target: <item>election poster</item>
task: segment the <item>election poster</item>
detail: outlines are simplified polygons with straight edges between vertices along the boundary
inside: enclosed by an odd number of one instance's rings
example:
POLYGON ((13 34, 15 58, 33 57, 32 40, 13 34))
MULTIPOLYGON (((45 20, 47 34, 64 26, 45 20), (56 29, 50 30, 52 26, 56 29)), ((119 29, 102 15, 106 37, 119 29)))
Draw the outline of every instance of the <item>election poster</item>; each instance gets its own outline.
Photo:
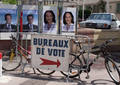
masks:
POLYGON ((62 16, 62 21, 61 19, 62 23, 61 29, 62 27, 61 32, 63 34, 71 34, 69 35, 74 34, 75 34, 76 26, 76 8, 68 7, 64 7, 63 9, 62 16))
POLYGON ((67 37, 63 36, 47 35, 37 34, 35 35, 36 34, 32 35, 32 65, 33 67, 47 70, 53 70, 64 71, 68 72, 69 62, 68 63, 69 59, 69 55, 70 47, 69 43, 70 45, 70 41, 67 37))
POLYGON ((13 5, 2 5, 1 3, 0 10, 0 32, 17 32, 17 6, 13 5))
POLYGON ((58 24, 57 13, 58 15, 57 8, 56 6, 43 6, 43 33, 46 34, 57 34, 58 29, 57 28, 58 25, 56 24, 58 24))
POLYGON ((38 10, 36 6, 26 5, 28 6, 24 5, 23 8, 23 32, 38 32, 38 10))

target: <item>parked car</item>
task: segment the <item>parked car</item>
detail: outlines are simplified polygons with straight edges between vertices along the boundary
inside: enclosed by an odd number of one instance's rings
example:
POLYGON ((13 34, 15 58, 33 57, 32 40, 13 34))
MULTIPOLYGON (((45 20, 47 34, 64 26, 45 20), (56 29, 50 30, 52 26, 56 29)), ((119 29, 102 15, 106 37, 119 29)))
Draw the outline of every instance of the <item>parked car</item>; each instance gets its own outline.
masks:
POLYGON ((94 28, 99 29, 97 28, 105 29, 109 29, 113 28, 118 29, 120 28, 120 22, 116 16, 115 14, 111 13, 92 13, 87 20, 80 22, 80 27, 90 28, 94 28))

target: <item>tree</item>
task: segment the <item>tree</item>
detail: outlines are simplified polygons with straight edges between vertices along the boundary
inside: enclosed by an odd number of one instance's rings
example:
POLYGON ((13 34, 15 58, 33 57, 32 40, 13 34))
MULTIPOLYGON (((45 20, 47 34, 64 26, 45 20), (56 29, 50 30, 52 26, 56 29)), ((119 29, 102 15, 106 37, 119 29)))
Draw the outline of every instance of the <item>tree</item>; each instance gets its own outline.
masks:
POLYGON ((16 4, 17 2, 17 0, 2 0, 3 3, 10 4, 16 4))
POLYGON ((106 2, 102 0, 100 0, 98 4, 98 9, 99 7, 100 12, 106 12, 106 8, 105 10, 106 6, 106 2))
MULTIPOLYGON (((84 19, 86 19, 90 16, 91 12, 89 9, 85 9, 84 12, 84 19)), ((78 15, 79 18, 82 19, 82 11, 83 13, 82 9, 80 9, 78 15)))

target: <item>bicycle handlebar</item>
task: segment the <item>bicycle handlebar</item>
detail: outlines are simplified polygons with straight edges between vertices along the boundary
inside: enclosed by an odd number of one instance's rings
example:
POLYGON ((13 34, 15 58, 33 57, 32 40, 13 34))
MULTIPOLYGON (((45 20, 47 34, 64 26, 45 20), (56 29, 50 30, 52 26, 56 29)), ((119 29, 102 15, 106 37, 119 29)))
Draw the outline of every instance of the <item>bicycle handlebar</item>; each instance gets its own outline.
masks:
POLYGON ((10 38, 13 39, 17 39, 11 34, 10 38))
POLYGON ((114 38, 113 39, 107 40, 103 43, 101 45, 92 47, 92 49, 95 49, 105 47, 110 43, 118 39, 114 38))

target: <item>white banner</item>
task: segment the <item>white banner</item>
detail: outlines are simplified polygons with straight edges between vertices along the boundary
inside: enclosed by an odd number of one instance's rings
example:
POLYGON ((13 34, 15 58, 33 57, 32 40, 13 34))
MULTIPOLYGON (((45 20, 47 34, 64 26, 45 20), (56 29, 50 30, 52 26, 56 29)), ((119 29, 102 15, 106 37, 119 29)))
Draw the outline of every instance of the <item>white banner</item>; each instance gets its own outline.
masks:
POLYGON ((37 35, 32 35, 32 63, 33 67, 43 69, 63 71, 68 71, 69 64, 68 60, 69 62, 69 58, 70 44, 69 46, 70 40, 65 37, 65 36, 45 35, 35 34, 37 35))

